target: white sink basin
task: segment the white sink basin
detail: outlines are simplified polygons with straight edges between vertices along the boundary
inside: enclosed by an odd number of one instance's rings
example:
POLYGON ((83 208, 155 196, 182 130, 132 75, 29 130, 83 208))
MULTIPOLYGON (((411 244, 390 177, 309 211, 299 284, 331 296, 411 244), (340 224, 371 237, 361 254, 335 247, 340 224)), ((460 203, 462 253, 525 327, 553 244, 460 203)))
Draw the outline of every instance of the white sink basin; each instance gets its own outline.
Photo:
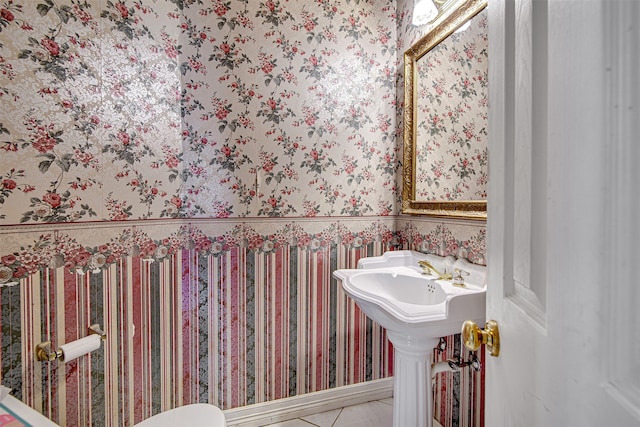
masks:
POLYGON ((447 296, 440 285, 431 279, 401 267, 387 268, 360 271, 348 277, 347 284, 353 287, 352 292, 360 292, 363 297, 368 297, 384 305, 388 304, 389 309, 398 311, 398 316, 410 318, 419 313, 421 305, 433 306, 443 303, 447 296))
POLYGON ((378 257, 360 259, 357 269, 343 269, 334 271, 333 275, 342 282, 342 287, 366 315, 385 328, 395 351, 394 366, 394 427, 430 427, 432 423, 432 395, 428 384, 430 380, 430 355, 440 337, 459 333, 464 320, 473 320, 480 325, 485 323, 486 267, 449 257, 445 258, 413 251, 392 251, 378 257), (428 260, 438 271, 450 273, 458 269, 466 271, 464 287, 454 286, 451 280, 439 280, 437 276, 423 274, 418 263, 422 260, 428 260))
POLYGON ((428 255, 413 251, 388 252, 384 256, 362 259, 358 269, 345 269, 333 271, 334 276, 342 281, 343 288, 347 293, 369 317, 391 332, 400 333, 404 335, 426 338, 437 338, 458 333, 464 320, 473 320, 480 324, 484 324, 486 288, 486 267, 474 265, 464 260, 457 260, 428 255), (450 272, 458 268, 470 273, 465 278, 465 287, 455 287, 450 280, 439 280, 434 276, 422 274, 422 270, 418 265, 418 261, 428 259, 438 270, 450 272))
POLYGON ((479 288, 469 285, 465 288, 454 287, 450 281, 438 280, 433 276, 427 276, 405 267, 391 267, 365 270, 336 270, 333 275, 342 281, 343 288, 346 292, 368 316, 389 331, 411 336, 426 338, 437 338, 459 333, 462 323, 468 319, 483 323, 485 308, 485 288, 479 288))

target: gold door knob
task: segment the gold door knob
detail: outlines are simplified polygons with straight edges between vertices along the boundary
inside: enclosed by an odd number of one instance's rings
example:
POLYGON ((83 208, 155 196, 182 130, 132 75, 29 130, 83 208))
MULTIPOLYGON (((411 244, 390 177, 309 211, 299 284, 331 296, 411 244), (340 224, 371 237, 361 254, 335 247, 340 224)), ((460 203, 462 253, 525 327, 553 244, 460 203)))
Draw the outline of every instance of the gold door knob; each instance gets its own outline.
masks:
POLYGON ((470 320, 466 320, 463 324, 461 333, 464 345, 468 350, 475 351, 480 348, 481 345, 485 344, 490 355, 497 357, 500 351, 500 345, 499 330, 497 322, 493 320, 490 320, 486 322, 484 331, 476 323, 470 320))

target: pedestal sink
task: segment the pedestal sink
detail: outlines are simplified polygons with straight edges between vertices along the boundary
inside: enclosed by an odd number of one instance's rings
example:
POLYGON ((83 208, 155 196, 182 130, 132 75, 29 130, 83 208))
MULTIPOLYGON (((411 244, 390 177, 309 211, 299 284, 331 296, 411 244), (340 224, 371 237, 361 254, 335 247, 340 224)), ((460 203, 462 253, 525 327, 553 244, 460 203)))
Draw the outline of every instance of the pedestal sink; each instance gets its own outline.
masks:
POLYGON ((391 251, 380 256, 360 259, 357 269, 342 269, 334 271, 333 275, 342 282, 343 289, 357 304, 366 315, 386 329, 388 337, 394 347, 394 427, 431 427, 433 423, 432 392, 430 388, 431 370, 431 353, 441 337, 459 333, 463 322, 469 319, 483 325, 485 317, 486 267, 472 264, 464 260, 456 260, 452 257, 445 258, 413 251, 391 251), (454 286, 451 280, 439 280, 437 276, 424 275, 418 263, 422 260, 428 260, 438 271, 451 273, 456 269, 466 272, 464 287, 454 286))

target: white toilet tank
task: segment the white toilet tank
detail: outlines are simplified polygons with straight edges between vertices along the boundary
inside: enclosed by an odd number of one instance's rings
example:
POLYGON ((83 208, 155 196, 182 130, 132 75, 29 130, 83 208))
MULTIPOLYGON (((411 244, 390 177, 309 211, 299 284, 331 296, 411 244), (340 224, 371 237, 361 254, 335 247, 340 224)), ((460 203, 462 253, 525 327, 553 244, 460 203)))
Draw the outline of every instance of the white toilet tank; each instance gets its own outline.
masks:
POLYGON ((196 404, 187 405, 169 410, 156 415, 137 424, 133 427, 173 427, 178 426, 201 427, 226 427, 226 422, 223 412, 218 408, 209 404, 200 403, 196 404))

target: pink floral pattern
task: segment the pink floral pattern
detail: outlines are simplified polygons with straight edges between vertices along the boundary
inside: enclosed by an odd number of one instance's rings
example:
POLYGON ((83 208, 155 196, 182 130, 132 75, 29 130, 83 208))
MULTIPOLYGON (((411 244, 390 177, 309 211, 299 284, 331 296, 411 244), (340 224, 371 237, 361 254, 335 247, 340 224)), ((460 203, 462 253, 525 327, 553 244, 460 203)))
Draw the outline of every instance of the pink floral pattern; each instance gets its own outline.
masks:
POLYGON ((135 256, 149 260, 162 261, 168 256, 182 250, 194 250, 203 255, 218 256, 238 246, 260 253, 270 253, 295 241, 295 246, 310 251, 316 251, 336 244, 356 249, 377 242, 396 248, 408 248, 444 256, 451 255, 468 259, 472 262, 484 264, 486 232, 483 227, 469 229, 473 234, 467 238, 461 238, 441 223, 425 234, 409 223, 397 232, 376 223, 355 231, 341 222, 326 223, 320 231, 311 232, 295 222, 280 224, 279 228, 268 234, 264 234, 248 225, 236 224, 232 230, 218 235, 211 235, 196 225, 184 225, 158 238, 153 238, 141 228, 122 227, 117 236, 107 241, 98 242, 94 245, 85 245, 63 230, 41 233, 36 240, 21 246, 19 250, 9 253, 0 253, 0 285, 27 277, 40 270, 64 266, 69 271, 83 274, 89 271, 96 273, 108 268, 122 258, 128 256, 135 256))
POLYGON ((418 110, 416 164, 416 196, 418 200, 469 200, 486 199, 486 187, 488 175, 487 128, 488 114, 488 60, 487 15, 486 9, 472 19, 467 29, 453 34, 434 48, 418 62, 418 101, 416 106, 418 110))
POLYGON ((0 152, 0 221, 5 224, 127 220, 163 218, 290 217, 336 215, 393 215, 398 167, 395 124, 396 47, 390 42, 395 32, 395 3, 390 0, 355 2, 324 0, 318 2, 223 0, 206 1, 81 0, 6 0, 0 4, 0 94, 0 152))

